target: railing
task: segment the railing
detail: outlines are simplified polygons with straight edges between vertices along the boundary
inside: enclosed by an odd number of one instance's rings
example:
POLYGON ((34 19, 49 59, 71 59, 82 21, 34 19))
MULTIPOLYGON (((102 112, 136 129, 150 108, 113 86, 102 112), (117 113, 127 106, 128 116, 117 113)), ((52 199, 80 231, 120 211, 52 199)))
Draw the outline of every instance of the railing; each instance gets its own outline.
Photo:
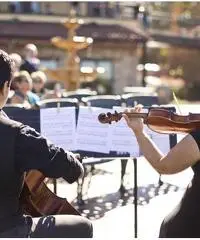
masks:
MULTIPOLYGON (((133 7, 126 8, 119 5, 118 8, 114 7, 115 8, 105 8, 98 11, 94 11, 94 9, 89 11, 88 6, 86 6, 87 9, 84 15, 80 8, 76 8, 77 16, 83 18, 92 19, 94 18, 100 21, 102 20, 110 22, 111 21, 119 21, 123 20, 132 22, 134 21, 140 23, 141 28, 147 28, 151 30, 164 31, 172 31, 172 24, 176 24, 178 28, 182 29, 185 28, 186 30, 192 26, 200 25, 200 18, 193 18, 187 19, 181 16, 178 17, 176 22, 172 22, 171 18, 171 14, 168 12, 164 12, 154 11, 150 13, 147 17, 146 22, 138 15, 134 13, 133 7)), ((3 20, 4 18, 8 19, 17 18, 23 15, 27 18, 30 16, 30 19, 34 17, 34 18, 53 17, 51 18, 58 17, 68 17, 70 13, 62 13, 50 11, 48 7, 43 8, 39 5, 36 7, 29 8, 29 11, 25 11, 21 6, 13 7, 12 2, 8 3, 0 3, 0 19, 3 20)))
MULTIPOLYGON (((27 7, 22 7, 19 3, 15 2, 12 2, 8 3, 3 3, 5 4, 0 3, 0 13, 3 14, 13 14, 17 15, 21 14, 28 15, 32 15, 53 16, 65 16, 69 15, 70 9, 71 9, 69 5, 68 9, 65 5, 66 10, 67 9, 66 13, 63 9, 61 12, 58 10, 53 10, 46 5, 42 7, 40 6, 42 5, 35 5, 35 7, 31 5, 27 7)), ((98 8, 94 8, 92 9, 85 5, 86 11, 83 12, 80 7, 74 8, 76 11, 76 15, 80 17, 102 18, 113 19, 135 19, 134 11, 130 12, 126 11, 128 9, 121 6, 117 7, 109 8, 110 7, 98 8)))

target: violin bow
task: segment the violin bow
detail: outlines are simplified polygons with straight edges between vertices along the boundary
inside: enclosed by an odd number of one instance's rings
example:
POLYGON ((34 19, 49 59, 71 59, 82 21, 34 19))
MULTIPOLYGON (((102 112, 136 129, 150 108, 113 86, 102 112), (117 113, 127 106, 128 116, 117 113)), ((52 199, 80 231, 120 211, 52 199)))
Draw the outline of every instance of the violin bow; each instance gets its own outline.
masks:
POLYGON ((180 105, 176 96, 173 90, 173 97, 176 103, 179 113, 182 115, 181 108, 180 110, 180 105))

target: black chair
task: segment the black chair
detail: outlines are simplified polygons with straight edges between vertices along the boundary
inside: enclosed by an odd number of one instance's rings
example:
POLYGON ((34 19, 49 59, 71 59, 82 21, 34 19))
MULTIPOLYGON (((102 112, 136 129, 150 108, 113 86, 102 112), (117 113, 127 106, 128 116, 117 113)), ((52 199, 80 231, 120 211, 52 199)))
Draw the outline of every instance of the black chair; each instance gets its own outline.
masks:
POLYGON ((92 91, 87 89, 79 89, 75 91, 71 91, 63 93, 63 98, 74 98, 78 99, 79 102, 81 102, 83 97, 86 97, 93 96, 97 95, 97 92, 96 91, 92 91))
POLYGON ((83 103, 88 106, 98 107, 105 108, 112 108, 114 106, 121 106, 122 102, 121 100, 121 96, 119 95, 98 95, 96 96, 84 97, 82 100, 83 103))
POLYGON ((143 95, 144 96, 151 96, 156 95, 155 90, 155 88, 151 87, 141 87, 131 86, 127 86, 123 88, 124 95, 125 94, 130 93, 134 93, 135 96, 143 95))
POLYGON ((3 110, 6 114, 7 115, 14 120, 18 121, 20 120, 15 118, 16 115, 19 116, 21 115, 21 111, 22 113, 25 109, 26 110, 22 104, 6 104, 3 109, 3 110), (13 117, 14 114, 14 119, 13 117))
POLYGON ((21 104, 6 104, 3 110, 6 114, 7 116, 16 121, 22 122, 23 124, 28 125, 35 129, 36 129, 36 131, 40 132, 40 113, 38 110, 34 109, 27 109, 21 104))
POLYGON ((6 103, 5 107, 8 108, 24 108, 24 105, 23 104, 19 104, 15 103, 17 104, 13 103, 15 104, 11 103, 6 103))
POLYGON ((74 98, 68 99, 60 98, 57 98, 53 99, 47 99, 39 101, 37 104, 39 107, 40 108, 46 108, 67 107, 73 106, 78 107, 79 103, 80 102, 76 99, 74 98))
POLYGON ((129 93, 131 94, 123 94, 122 97, 123 102, 125 103, 127 107, 132 107, 138 104, 143 104, 141 105, 145 106, 159 105, 159 100, 158 96, 154 96, 140 95, 141 96, 137 95, 137 96, 133 93, 129 93))

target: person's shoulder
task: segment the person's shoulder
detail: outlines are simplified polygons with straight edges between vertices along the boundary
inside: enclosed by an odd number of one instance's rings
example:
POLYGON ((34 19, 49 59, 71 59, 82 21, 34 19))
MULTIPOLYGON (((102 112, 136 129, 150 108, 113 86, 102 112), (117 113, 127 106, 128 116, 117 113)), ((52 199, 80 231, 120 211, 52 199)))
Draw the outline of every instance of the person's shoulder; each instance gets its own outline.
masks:
POLYGON ((20 67, 20 70, 24 70, 29 72, 30 73, 35 72, 33 71, 37 71, 36 67, 31 63, 27 60, 24 60, 20 67))
POLYGON ((40 101, 40 100, 39 96, 31 91, 29 91, 28 94, 27 94, 31 105, 32 103, 33 105, 40 101))
POLYGON ((25 59, 23 59, 20 67, 21 70, 21 67, 25 66, 23 65, 28 65, 30 63, 25 59))
POLYGON ((18 103, 22 103, 22 98, 16 91, 13 96, 10 98, 10 102, 14 104, 18 103))
POLYGON ((29 90, 28 95, 37 99, 39 99, 38 95, 31 91, 30 92, 29 90))

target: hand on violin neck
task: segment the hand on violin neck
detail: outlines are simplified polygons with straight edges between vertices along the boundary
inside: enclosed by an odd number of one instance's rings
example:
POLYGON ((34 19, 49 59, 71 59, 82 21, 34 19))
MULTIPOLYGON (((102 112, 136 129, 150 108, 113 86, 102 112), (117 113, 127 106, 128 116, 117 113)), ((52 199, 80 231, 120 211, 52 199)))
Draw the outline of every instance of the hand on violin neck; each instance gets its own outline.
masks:
POLYGON ((143 132, 143 122, 142 118, 133 117, 132 115, 132 117, 128 114, 131 113, 139 113, 143 110, 142 109, 143 106, 139 104, 140 105, 136 105, 134 108, 130 108, 125 110, 123 115, 122 115, 124 118, 128 126, 132 129, 135 134, 139 134, 143 132))
POLYGON ((82 160, 81 157, 79 153, 74 153, 74 155, 82 164, 82 160))

